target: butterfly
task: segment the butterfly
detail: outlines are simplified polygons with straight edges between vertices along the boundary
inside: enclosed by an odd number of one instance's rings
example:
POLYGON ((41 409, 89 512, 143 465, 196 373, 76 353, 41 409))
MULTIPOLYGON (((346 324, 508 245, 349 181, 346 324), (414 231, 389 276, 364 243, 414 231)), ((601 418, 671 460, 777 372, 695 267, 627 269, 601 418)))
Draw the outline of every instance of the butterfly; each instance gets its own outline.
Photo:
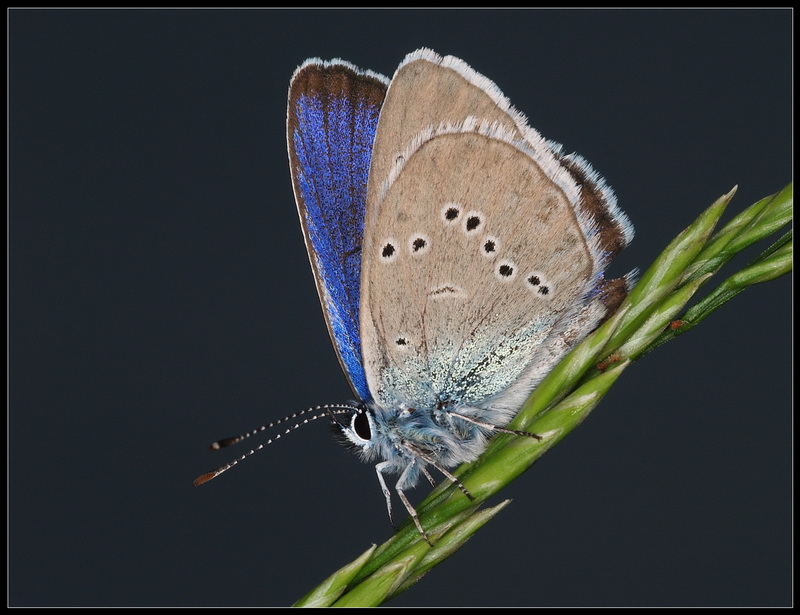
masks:
MULTIPOLYGON (((614 193, 584 159, 543 138, 511 104, 495 84, 461 60, 423 48, 406 55, 391 79, 340 60, 307 59, 290 78, 287 118, 287 140, 294 193, 310 262, 329 332, 343 370, 358 401, 310 408, 238 437, 218 441, 213 447, 227 446, 266 429, 297 420, 285 433, 308 421, 329 415, 343 441, 374 467, 392 519, 392 494, 385 477, 398 474, 394 489, 422 536, 429 539, 405 493, 423 476, 435 484, 430 469, 436 470, 469 494, 448 469, 477 459, 493 434, 501 432, 539 439, 539 435, 505 428, 532 390, 566 353, 616 310, 628 290, 628 278, 605 279, 603 269, 633 238, 633 226, 617 206, 614 193)), ((196 484, 207 482, 249 454, 197 479, 196 484)))

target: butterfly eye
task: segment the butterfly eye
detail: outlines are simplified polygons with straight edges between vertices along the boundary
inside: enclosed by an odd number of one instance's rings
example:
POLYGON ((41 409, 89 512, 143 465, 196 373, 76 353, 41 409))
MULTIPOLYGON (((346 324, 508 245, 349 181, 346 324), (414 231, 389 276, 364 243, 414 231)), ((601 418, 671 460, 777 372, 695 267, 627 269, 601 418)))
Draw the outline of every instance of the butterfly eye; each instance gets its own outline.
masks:
POLYGON ((352 428, 356 435, 365 441, 369 441, 371 438, 371 433, 370 422, 366 412, 360 412, 353 415, 352 428))

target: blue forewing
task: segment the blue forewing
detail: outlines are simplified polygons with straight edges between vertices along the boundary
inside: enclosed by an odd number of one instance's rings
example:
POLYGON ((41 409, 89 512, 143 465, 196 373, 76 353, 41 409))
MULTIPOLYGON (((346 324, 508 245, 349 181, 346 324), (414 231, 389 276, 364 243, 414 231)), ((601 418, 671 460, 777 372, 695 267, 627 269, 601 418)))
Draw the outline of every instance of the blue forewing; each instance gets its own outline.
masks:
POLYGON ((362 71, 347 62, 310 59, 298 68, 291 80, 288 99, 287 136, 291 173, 295 197, 316 284, 331 337, 343 368, 355 393, 365 402, 371 399, 362 362, 360 330, 360 303, 361 251, 365 214, 367 185, 374 137, 388 82, 387 78, 370 71, 362 71))

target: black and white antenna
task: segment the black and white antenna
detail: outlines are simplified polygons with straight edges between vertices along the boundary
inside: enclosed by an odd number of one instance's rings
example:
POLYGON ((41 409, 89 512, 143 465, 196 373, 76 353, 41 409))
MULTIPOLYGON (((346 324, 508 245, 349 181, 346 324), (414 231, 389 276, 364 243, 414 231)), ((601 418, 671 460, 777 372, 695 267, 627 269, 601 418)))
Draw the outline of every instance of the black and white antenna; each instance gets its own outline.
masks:
POLYGON ((248 457, 296 429, 315 420, 327 416, 335 421, 335 415, 362 411, 359 407, 343 404, 330 405, 326 404, 307 408, 237 436, 226 438, 216 441, 209 446, 213 450, 218 450, 238 443, 274 427, 303 416, 303 418, 276 435, 232 461, 215 470, 201 475, 192 482, 194 486, 202 485, 230 469, 248 457), (313 412, 320 412, 311 416, 304 416, 313 412))

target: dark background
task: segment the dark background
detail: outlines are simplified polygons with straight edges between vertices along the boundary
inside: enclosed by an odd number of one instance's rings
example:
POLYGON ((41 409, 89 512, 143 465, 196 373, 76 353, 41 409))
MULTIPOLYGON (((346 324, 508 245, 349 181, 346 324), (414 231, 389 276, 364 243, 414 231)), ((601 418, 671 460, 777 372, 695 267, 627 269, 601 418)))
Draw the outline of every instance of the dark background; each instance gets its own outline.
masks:
MULTIPOLYGON (((308 56, 339 57, 390 76, 405 54, 423 45, 460 57, 493 80, 543 134, 586 156, 615 189, 638 234, 611 273, 644 267, 709 204, 737 183, 740 189, 724 219, 792 181, 792 16, 789 10, 596 11, 316 10, 11 10, 9 14, 10 430, 10 605, 287 605, 391 531, 374 471, 336 446, 321 420, 200 489, 191 480, 240 452, 209 453, 206 444, 313 404, 342 401, 352 397, 328 339, 297 220, 285 150, 285 97, 291 72, 308 56)), ((391 605, 789 605, 792 600, 791 505, 791 279, 787 276, 743 293, 690 333, 633 365, 585 423, 502 494, 514 501, 459 552, 391 605)), ((759 252, 755 249, 726 270, 729 274, 759 252)), ((422 486, 411 495, 417 502, 429 489, 422 486)))

